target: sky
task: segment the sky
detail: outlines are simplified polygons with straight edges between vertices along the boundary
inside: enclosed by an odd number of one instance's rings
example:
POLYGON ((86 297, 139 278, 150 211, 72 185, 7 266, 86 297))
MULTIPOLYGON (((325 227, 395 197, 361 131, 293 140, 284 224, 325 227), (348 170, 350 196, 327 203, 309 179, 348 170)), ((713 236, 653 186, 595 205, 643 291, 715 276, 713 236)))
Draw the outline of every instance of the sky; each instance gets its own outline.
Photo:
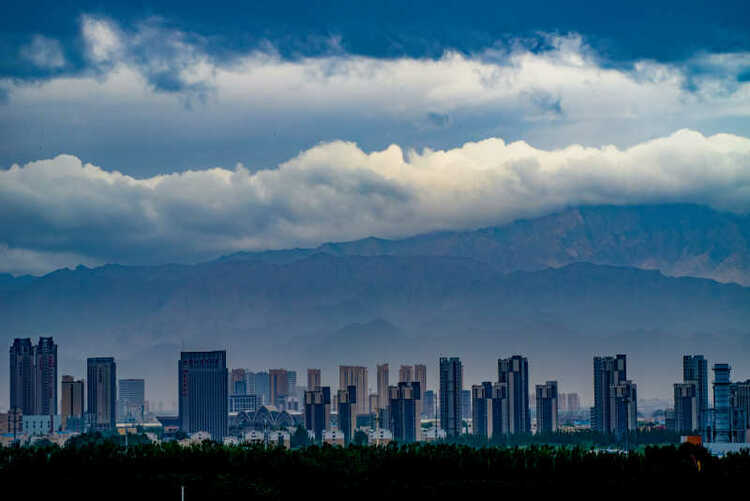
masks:
POLYGON ((369 236, 398 237, 442 229, 468 229, 539 215, 577 204, 697 203, 741 214, 750 209, 750 6, 747 2, 633 1, 617 6, 607 2, 470 2, 382 1, 363 7, 361 2, 141 2, 11 2, 0 17, 0 272, 38 274, 76 264, 194 262, 237 251, 314 245, 369 236))

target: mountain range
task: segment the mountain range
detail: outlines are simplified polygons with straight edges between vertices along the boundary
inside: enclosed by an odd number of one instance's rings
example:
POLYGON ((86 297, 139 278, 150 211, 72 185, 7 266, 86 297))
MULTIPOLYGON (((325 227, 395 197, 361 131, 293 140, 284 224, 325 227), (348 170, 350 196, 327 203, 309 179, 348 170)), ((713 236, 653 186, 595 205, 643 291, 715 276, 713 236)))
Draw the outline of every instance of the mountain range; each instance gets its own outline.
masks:
MULTIPOLYGON (((750 257, 750 217, 719 212, 699 206, 667 205, 636 207, 579 207, 546 216, 473 231, 431 233, 398 240, 370 238, 352 242, 324 244, 317 248, 237 253, 204 263, 62 269, 41 277, 0 275, 0 323, 10 345, 13 337, 53 335, 60 346, 61 371, 82 377, 86 356, 116 355, 121 377, 146 376, 150 399, 176 400, 176 367, 180 349, 228 349, 231 365, 259 370, 279 366, 298 370, 301 385, 305 367, 323 367, 325 383, 337 386, 335 365, 390 362, 394 373, 400 363, 427 362, 429 386, 435 387, 439 355, 458 355, 464 360, 466 385, 495 378, 496 358, 521 353, 529 356, 532 382, 559 379, 561 391, 578 391, 589 401, 592 355, 622 352, 629 354, 630 372, 643 397, 667 397, 680 374, 681 355, 690 352, 704 352, 711 361, 730 361, 738 378, 750 375, 750 257)), ((8 371, 5 357, 0 370, 8 371)))

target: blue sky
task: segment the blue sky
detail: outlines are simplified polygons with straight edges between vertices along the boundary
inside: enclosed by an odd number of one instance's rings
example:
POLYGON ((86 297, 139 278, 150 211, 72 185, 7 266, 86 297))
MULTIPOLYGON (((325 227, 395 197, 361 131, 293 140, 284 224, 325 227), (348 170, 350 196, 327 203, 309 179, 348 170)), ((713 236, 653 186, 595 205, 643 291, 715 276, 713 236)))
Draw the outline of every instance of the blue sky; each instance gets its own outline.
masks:
POLYGON ((194 3, 70 2, 11 2, 0 20, 0 205, 0 271, 38 273, 78 263, 192 261, 242 249, 276 248, 377 235, 394 237, 439 229, 463 229, 541 214, 575 203, 691 202, 743 213, 750 208, 748 161, 750 128, 750 7, 747 2, 579 2, 375 2, 363 7, 363 2, 194 3))

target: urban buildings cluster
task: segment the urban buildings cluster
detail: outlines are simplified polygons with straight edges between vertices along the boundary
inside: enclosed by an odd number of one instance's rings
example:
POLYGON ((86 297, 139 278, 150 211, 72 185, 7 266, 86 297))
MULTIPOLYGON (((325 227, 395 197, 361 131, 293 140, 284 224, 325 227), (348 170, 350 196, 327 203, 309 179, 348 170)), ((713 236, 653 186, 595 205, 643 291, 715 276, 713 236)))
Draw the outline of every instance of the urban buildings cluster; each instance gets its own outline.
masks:
MULTIPOLYGON (((324 386, 321 368, 307 368, 306 384, 298 384, 297 371, 280 368, 257 371, 241 368, 228 369, 226 351, 182 352, 178 361, 178 415, 159 416, 147 411, 144 379, 117 379, 117 366, 114 357, 87 358, 85 381, 63 374, 58 409, 57 346, 51 337, 42 337, 35 346, 29 338, 15 339, 10 349, 10 409, 0 416, 0 435, 7 440, 42 436, 63 440, 73 434, 88 431, 115 432, 158 430, 158 437, 171 437, 191 443, 207 438, 231 443, 243 441, 288 444, 291 435, 302 425, 311 441, 345 445, 356 440, 358 432, 370 443, 426 441, 469 434, 486 439, 525 433, 553 433, 564 428, 565 416, 583 416, 579 394, 558 392, 558 381, 547 381, 530 390, 528 358, 518 355, 498 359, 496 378, 464 388, 464 366, 458 357, 440 357, 437 392, 429 389, 425 364, 400 365, 397 380, 392 385, 389 363, 377 364, 374 391, 368 383, 368 367, 341 365, 338 371, 338 387, 324 386)), ((704 441, 722 443, 747 442, 750 425, 750 381, 731 382, 729 364, 714 364, 713 406, 709 406, 708 365, 703 355, 686 355, 683 359, 683 381, 674 384, 674 408, 665 410, 665 426, 684 435, 700 435, 704 441)), ((586 416, 590 429, 621 438, 638 429, 638 387, 628 376, 626 355, 593 357, 593 405, 586 416)))

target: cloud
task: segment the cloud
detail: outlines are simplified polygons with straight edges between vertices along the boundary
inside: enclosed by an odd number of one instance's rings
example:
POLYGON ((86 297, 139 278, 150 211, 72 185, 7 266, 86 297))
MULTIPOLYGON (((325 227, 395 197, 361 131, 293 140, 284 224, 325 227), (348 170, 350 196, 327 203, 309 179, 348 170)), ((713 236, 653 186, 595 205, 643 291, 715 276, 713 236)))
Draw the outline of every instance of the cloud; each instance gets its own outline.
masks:
POLYGON ((339 141, 317 145, 273 169, 251 172, 240 164, 233 170, 214 168, 139 179, 86 164, 74 156, 64 155, 0 171, 0 233, 5 248, 42 255, 64 255, 83 256, 90 262, 156 263, 173 260, 188 261, 239 250, 307 246, 368 236, 397 237, 434 230, 474 228, 539 215, 573 205, 592 204, 694 203, 742 213, 750 211, 750 139, 724 134, 707 137, 694 131, 684 130, 622 150, 613 146, 590 148, 574 145, 558 150, 540 150, 522 142, 507 143, 496 137, 448 150, 404 151, 395 144, 381 151, 365 152, 353 143, 339 141))
POLYGON ((29 61, 39 68, 50 70, 55 70, 65 66, 66 62, 62 47, 59 41, 38 34, 33 36, 31 42, 27 45, 21 47, 20 52, 21 57, 29 61))

